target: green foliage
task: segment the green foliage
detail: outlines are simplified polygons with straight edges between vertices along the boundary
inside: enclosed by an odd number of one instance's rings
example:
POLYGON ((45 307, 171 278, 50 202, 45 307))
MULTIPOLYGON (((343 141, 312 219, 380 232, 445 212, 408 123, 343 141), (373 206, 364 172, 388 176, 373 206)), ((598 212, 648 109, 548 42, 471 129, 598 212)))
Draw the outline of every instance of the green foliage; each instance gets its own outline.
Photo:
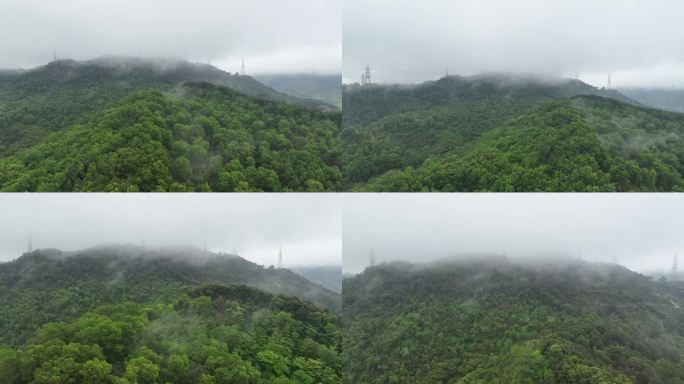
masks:
POLYGON ((684 365, 680 356, 684 348, 684 314, 678 306, 684 301, 684 286, 677 283, 656 282, 613 264, 592 264, 579 261, 567 261, 557 265, 543 264, 532 267, 495 259, 477 261, 451 261, 425 266, 415 266, 405 263, 384 264, 367 269, 360 275, 343 279, 344 352, 343 369, 345 383, 544 383, 548 384, 647 383, 684 383, 684 365))

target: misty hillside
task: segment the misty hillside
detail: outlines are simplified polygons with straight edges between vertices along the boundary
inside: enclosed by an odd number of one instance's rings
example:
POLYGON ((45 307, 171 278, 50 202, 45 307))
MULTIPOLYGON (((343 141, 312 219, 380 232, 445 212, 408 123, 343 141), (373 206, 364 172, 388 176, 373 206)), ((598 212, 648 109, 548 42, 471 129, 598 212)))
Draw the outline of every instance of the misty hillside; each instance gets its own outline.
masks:
POLYGON ((338 107, 342 108, 342 75, 293 74, 262 74, 252 76, 257 80, 277 91, 290 95, 302 98, 319 100, 338 107))
POLYGON ((216 255, 192 249, 148 250, 132 246, 108 246, 73 252, 63 252, 55 250, 38 250, 24 255, 13 261, 0 264, 0 304, 4 309, 0 314, 0 342, 15 344, 26 340, 35 329, 49 321, 61 321, 70 320, 102 305, 133 301, 139 303, 153 303, 175 297, 181 289, 206 284, 244 284, 275 293, 293 296, 308 300, 333 310, 340 310, 340 295, 285 269, 265 268, 234 255, 216 255))
MULTIPOLYGON (((39 127, 52 122, 53 113, 68 120, 70 114, 60 99, 53 101, 58 104, 44 116, 23 112, 15 116, 21 120, 39 119, 31 127, 17 131, 25 133, 36 128, 37 142, 8 156, 0 156, 0 190, 11 191, 330 191, 341 188, 341 176, 338 166, 340 151, 338 132, 339 115, 251 97, 227 88, 203 83, 186 83, 161 91, 156 89, 133 92, 117 103, 101 112, 82 115, 78 123, 47 136, 39 127)), ((89 103, 66 101, 67 105, 83 106, 89 103)), ((0 102, 0 115, 13 119, 12 114, 3 113, 0 102)), ((88 92, 76 86, 74 93, 88 92)), ((5 131, 2 137, 6 138, 13 136, 5 131)), ((22 143, 24 138, 16 137, 17 142, 22 143)))
MULTIPOLYGON (((46 323, 26 341, 4 346, 0 343, 0 381, 4 384, 52 383, 114 383, 123 384, 146 383, 310 383, 341 384, 341 338, 339 317, 310 303, 289 296, 275 295, 244 285, 205 285, 194 288, 182 289, 173 296, 154 304, 143 304, 130 301, 100 306, 83 314, 72 313, 69 307, 51 306, 68 316, 70 321, 46 323)), ((21 320, 9 317, 10 323, 21 320)))
POLYGON ((434 384, 439 383, 659 383, 666 384, 684 383, 684 283, 655 281, 614 264, 571 261, 525 263, 493 258, 467 261, 448 261, 426 265, 417 265, 397 262, 369 268, 359 275, 343 279, 344 357, 343 366, 345 383, 381 382, 434 384))
POLYGON ((382 86, 358 87, 345 91, 345 106, 342 139, 344 148, 343 169, 346 185, 356 190, 385 191, 671 191, 682 189, 684 150, 684 115, 645 108, 614 91, 599 90, 575 80, 552 83, 548 82, 484 76, 470 78, 450 77, 417 86, 382 86))
POLYGON ((289 268, 294 272, 313 282, 317 283, 327 288, 336 292, 341 293, 342 289, 342 266, 321 266, 319 267, 301 267, 289 268))

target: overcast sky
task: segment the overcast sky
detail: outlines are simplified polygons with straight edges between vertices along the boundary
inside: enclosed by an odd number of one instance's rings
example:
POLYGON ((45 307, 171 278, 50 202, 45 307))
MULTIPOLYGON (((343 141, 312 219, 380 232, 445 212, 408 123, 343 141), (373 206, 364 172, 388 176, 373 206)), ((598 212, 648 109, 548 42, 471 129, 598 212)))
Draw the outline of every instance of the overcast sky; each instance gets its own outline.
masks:
POLYGON ((173 57, 211 63, 225 70, 236 72, 240 70, 241 58, 245 58, 247 73, 304 72, 337 73, 341 71, 341 0, 190 0, 1 0, 0 5, 0 68, 30 67, 45 64, 51 60, 55 48, 59 58, 88 59, 105 55, 136 55, 140 53, 142 57, 173 57))
POLYGON ((381 82, 417 82, 443 77, 448 66, 450 74, 468 75, 490 71, 500 71, 573 77, 577 74, 581 80, 601 87, 607 84, 608 71, 612 73, 612 87, 637 86, 684 87, 684 21, 684 2, 677 0, 450 0, 345 0, 343 6, 344 82, 358 82, 365 63, 371 65, 372 79, 381 82))
POLYGON ((374 249, 377 262, 396 260, 423 262, 459 255, 499 255, 505 253, 507 257, 580 257, 585 260, 616 262, 638 271, 670 270, 674 252, 678 252, 684 259, 684 195, 678 194, 472 194, 368 194, 347 196, 344 203, 343 218, 343 265, 345 273, 358 273, 369 264, 370 249, 374 249))
POLYGON ((6 261, 19 257, 27 248, 29 233, 32 238, 34 248, 56 248, 64 250, 76 250, 104 243, 126 243, 139 244, 144 240, 146 247, 187 245, 203 248, 205 241, 208 250, 215 252, 232 252, 234 247, 240 256, 263 265, 277 265, 278 246, 282 243, 285 267, 331 265, 341 265, 341 206, 334 195, 326 194, 70 194, 0 194, 0 260, 6 261))

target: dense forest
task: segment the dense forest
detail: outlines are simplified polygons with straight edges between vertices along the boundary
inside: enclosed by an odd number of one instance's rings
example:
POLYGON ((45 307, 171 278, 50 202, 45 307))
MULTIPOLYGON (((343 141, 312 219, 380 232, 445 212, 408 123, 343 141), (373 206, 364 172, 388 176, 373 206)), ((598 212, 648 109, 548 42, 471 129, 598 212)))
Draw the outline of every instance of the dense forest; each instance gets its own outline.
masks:
POLYGON ((153 63, 123 60, 85 63, 61 61, 30 71, 0 73, 0 189, 8 191, 327 191, 341 189, 341 175, 338 166, 341 149, 338 130, 339 114, 319 102, 285 96, 246 76, 231 75, 212 67, 185 63, 153 63))
POLYGON ((287 270, 260 267, 234 255, 214 255, 191 249, 146 250, 136 247, 108 246, 72 253, 49 250, 40 250, 25 254, 17 260, 0 265, 0 375, 3 383, 255 383, 309 384, 341 382, 341 330, 337 314, 303 299, 311 299, 339 311, 339 295, 306 280, 287 270))
POLYGON ((463 383, 628 384, 684 384, 684 285, 680 282, 655 281, 615 264, 585 262, 578 260, 552 262, 522 263, 493 257, 468 260, 453 260, 427 265, 419 265, 399 262, 382 264, 343 280, 343 362, 344 382, 352 384, 377 383, 463 383))
POLYGON ((647 108, 613 90, 597 89, 576 80, 555 81, 516 78, 502 75, 466 77, 453 76, 414 86, 345 86, 342 137, 344 186, 359 191, 677 191, 682 189, 684 150, 684 115, 647 108))

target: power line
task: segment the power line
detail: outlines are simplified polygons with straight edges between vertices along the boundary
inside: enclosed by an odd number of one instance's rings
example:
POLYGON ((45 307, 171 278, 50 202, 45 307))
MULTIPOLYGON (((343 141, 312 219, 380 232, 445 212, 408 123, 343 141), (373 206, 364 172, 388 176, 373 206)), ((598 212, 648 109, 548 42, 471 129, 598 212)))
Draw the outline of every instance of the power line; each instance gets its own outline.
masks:
POLYGON ((361 76, 361 85, 364 86, 370 86, 371 84, 371 77, 370 68, 368 64, 367 64, 364 71, 361 76))

